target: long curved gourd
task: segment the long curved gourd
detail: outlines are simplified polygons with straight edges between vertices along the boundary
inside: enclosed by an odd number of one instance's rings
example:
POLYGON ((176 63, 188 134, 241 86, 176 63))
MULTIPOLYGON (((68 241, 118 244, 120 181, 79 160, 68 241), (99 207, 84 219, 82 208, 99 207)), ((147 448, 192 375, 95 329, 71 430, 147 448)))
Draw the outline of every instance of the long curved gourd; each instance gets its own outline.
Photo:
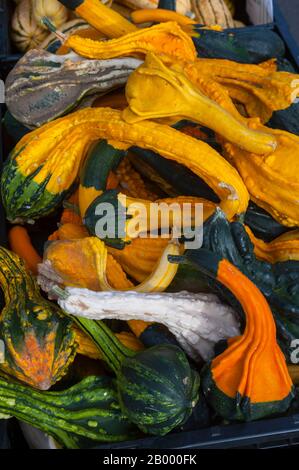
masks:
POLYGON ((270 263, 284 262, 290 260, 299 261, 299 230, 293 230, 282 235, 272 241, 267 243, 260 239, 256 237, 250 228, 246 226, 246 231, 250 238, 250 239, 254 246, 254 251, 257 258, 270 263))
POLYGON ((197 226, 209 217, 214 212, 216 205, 204 199, 185 196, 158 200, 153 203, 152 201, 128 197, 116 190, 107 190, 101 195, 96 197, 85 212, 83 222, 90 234, 104 240, 108 245, 122 250, 126 244, 131 242, 131 240, 140 237, 156 237, 159 231, 168 238, 173 233, 178 234, 177 238, 187 234, 186 232, 196 225, 197 226), (106 225, 115 228, 114 233, 107 235, 107 230, 106 225), (108 213, 106 209, 102 211, 98 210, 101 206, 105 208, 108 206, 114 210, 108 213), (163 215, 163 208, 168 209, 163 215), (199 213, 197 206, 203 210, 199 213), (105 229, 102 233, 102 227, 105 229))
MULTIPOLYGON (((101 360, 102 356, 100 351, 90 337, 85 334, 81 329, 74 325, 74 329, 76 336, 76 340, 78 344, 77 353, 96 360, 101 360)), ((135 351, 140 351, 145 349, 142 343, 133 333, 125 331, 115 335, 121 342, 125 346, 135 351)))
MULTIPOLYGON (((51 243, 45 251, 43 263, 39 265, 39 272, 38 281, 41 287, 45 292, 50 293, 54 284, 83 288, 98 291, 102 288, 121 290, 135 290, 133 283, 127 278, 121 266, 113 256, 108 253, 105 265, 99 263, 99 253, 103 251, 106 258, 106 249, 100 240, 88 237, 84 239, 63 241, 51 243), (105 273, 100 270, 100 275, 106 279, 104 285, 100 283, 99 269, 105 269, 105 273)), ((138 250, 138 274, 140 269, 142 273, 141 279, 136 275, 137 280, 144 290, 165 290, 171 282, 177 271, 177 267, 167 262, 167 253, 179 252, 176 245, 167 246, 169 240, 163 240, 167 243, 162 245, 158 240, 148 239, 155 245, 159 244, 158 250, 149 249, 147 243, 143 250, 138 250), (149 255, 148 262, 144 263, 144 258, 149 255)), ((173 336, 160 324, 132 320, 127 322, 135 335, 148 347, 158 344, 164 343, 177 344, 173 336)), ((136 268, 133 273, 136 274, 136 268)))
POLYGON ((59 206, 72 187, 79 173, 82 162, 92 142, 102 139, 123 143, 122 149, 133 145, 155 151, 164 157, 184 165, 206 181, 221 199, 220 205, 230 219, 246 210, 249 197, 246 187, 235 169, 213 149, 206 144, 167 126, 150 121, 128 124, 121 118, 121 112, 107 108, 87 108, 47 124, 23 137, 5 163, 1 180, 1 194, 8 219, 12 221, 19 219, 25 220, 36 219, 51 212, 55 208, 59 206))
POLYGON ((76 15, 84 19, 91 25, 104 34, 109 37, 119 37, 136 30, 135 26, 118 13, 97 0, 59 0, 66 8, 73 10, 76 15))
POLYGON ((183 31, 177 23, 173 22, 168 22, 142 29, 137 29, 136 31, 116 39, 108 41, 94 41, 87 38, 83 38, 74 35, 68 38, 65 43, 65 46, 70 48, 78 54, 89 59, 109 59, 117 57, 130 56, 134 55, 143 58, 149 52, 154 52, 158 54, 164 54, 174 59, 183 61, 184 62, 196 60, 196 51, 191 38, 183 31))
MULTIPOLYGON (((299 331, 298 325, 299 305, 299 265, 298 261, 294 261, 278 262, 273 264, 262 261, 257 258, 254 252, 254 247, 249 237, 243 224, 239 222, 229 223, 224 215, 221 211, 217 210, 214 214, 206 223, 203 231, 204 237, 203 244, 203 248, 218 254, 232 263, 246 275, 261 291, 267 299, 271 307, 277 326, 278 336, 288 361, 293 351, 292 346, 292 340, 297 338, 299 331)), ((210 286, 216 293, 223 297, 238 311, 239 306, 233 298, 216 282, 211 281, 210 286)))
POLYGON ((131 72, 142 63, 138 60, 130 57, 107 60, 90 60, 82 58, 73 53, 60 56, 55 55, 41 49, 33 49, 27 53, 19 60, 6 79, 6 103, 9 111, 19 122, 30 128, 34 128, 68 113, 80 105, 84 104, 83 100, 89 100, 97 95, 107 93, 116 87, 125 85, 131 72))
POLYGON ((187 76, 194 82, 203 76, 207 76, 221 85, 227 90, 231 98, 244 105, 249 116, 252 117, 260 117, 265 124, 271 117, 274 111, 285 109, 289 107, 295 99, 297 94, 295 84, 299 76, 293 73, 277 71, 277 65, 275 60, 270 60, 264 63, 258 65, 248 64, 240 64, 229 60, 211 59, 198 59, 193 63, 187 64, 184 70, 187 76))
POLYGON ((58 381, 67 371, 74 358, 76 351, 75 337, 71 328, 72 323, 56 305, 45 300, 41 295, 37 284, 32 275, 27 272, 23 261, 17 256, 4 248, 0 248, 0 285, 4 292, 5 304, 0 317, 0 336, 5 346, 5 362, 1 365, 1 369, 24 382, 45 391, 58 381))
POLYGON ((299 136, 284 131, 272 129, 262 126, 257 122, 252 121, 251 127, 255 129, 259 129, 274 136, 277 142, 277 147, 271 155, 267 156, 262 156, 245 151, 234 145, 229 143, 223 144, 227 155, 233 162, 246 185, 253 201, 269 213, 280 223, 288 227, 297 227, 299 224, 299 187, 298 168, 299 160, 298 156, 299 148, 299 136))
POLYGON ((229 347, 204 368, 201 375, 203 390, 209 402, 218 414, 224 418, 229 420, 250 421, 287 411, 294 396, 294 390, 284 357, 276 341, 276 332, 275 323, 269 306, 265 298, 256 286, 232 264, 220 255, 204 250, 192 250, 186 256, 186 260, 196 267, 206 275, 216 280, 231 291, 238 300, 242 306, 246 317, 246 326, 243 334, 229 341, 229 347))
POLYGON ((68 314, 95 320, 109 319, 130 320, 134 319, 160 323, 165 325, 175 336, 181 347, 195 360, 202 358, 206 361, 214 357, 214 347, 219 341, 236 336, 240 333, 238 321, 235 317, 233 310, 220 302, 217 297, 211 294, 192 294, 187 292, 152 294, 145 293, 97 292, 82 289, 66 288, 66 299, 59 300, 59 304, 68 314))
POLYGON ((100 443, 118 442, 138 437, 138 430, 129 421, 121 410, 118 399, 114 380, 106 376, 91 376, 84 379, 79 383, 65 390, 52 392, 37 391, 27 386, 11 381, 7 378, 0 376, 0 411, 1 415, 13 416, 39 429, 53 438, 62 446, 69 449, 91 448, 100 443))
POLYGON ((151 22, 159 23, 164 22, 173 21, 183 27, 186 25, 192 25, 197 23, 189 17, 175 11, 169 10, 162 8, 142 8, 132 11, 130 16, 134 24, 139 24, 151 22))
POLYGON ((126 95, 129 106, 123 113, 123 117, 130 123, 134 123, 144 119, 176 118, 176 121, 187 119, 197 122, 213 130, 226 139, 247 150, 261 155, 273 153, 277 145, 275 137, 263 132, 256 131, 251 129, 226 110, 210 99, 192 84, 179 66, 172 67, 153 54, 149 54, 143 65, 130 75, 126 87, 126 95))
MULTIPOLYGON (((82 317, 75 319, 79 325, 94 341, 101 351, 105 361, 116 375, 118 394, 122 409, 125 415, 144 432, 155 435, 164 435, 185 422, 191 414, 199 399, 199 377, 196 371, 191 368, 185 354, 179 347, 168 344, 158 345, 137 353, 123 346, 107 326, 101 321, 96 322, 82 317)), ((56 287, 55 292, 59 295, 65 296, 65 292, 56 287)))

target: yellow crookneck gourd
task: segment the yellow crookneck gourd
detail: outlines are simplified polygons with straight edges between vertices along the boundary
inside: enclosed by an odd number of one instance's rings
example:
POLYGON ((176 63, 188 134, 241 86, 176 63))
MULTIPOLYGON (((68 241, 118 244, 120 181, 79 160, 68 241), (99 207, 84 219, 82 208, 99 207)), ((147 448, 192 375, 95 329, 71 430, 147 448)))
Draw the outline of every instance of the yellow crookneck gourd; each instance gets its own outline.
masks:
POLYGON ((224 148, 226 155, 234 164, 242 178, 250 194, 251 198, 254 202, 272 215, 280 224, 290 227, 297 227, 299 224, 299 180, 298 172, 299 164, 299 136, 284 131, 271 129, 261 125, 258 121, 252 121, 251 126, 275 136, 278 144, 276 149, 271 155, 263 156, 248 152, 230 143, 225 143, 224 148))
POLYGON ((249 117, 259 117, 264 124, 271 118, 273 112, 288 108, 293 102, 297 95, 297 90, 294 86, 297 82, 299 75, 287 72, 277 71, 277 66, 275 58, 259 65, 249 64, 242 64, 228 60, 222 59, 198 59, 192 63, 185 64, 184 71, 192 82, 196 83, 208 77, 219 84, 227 90, 231 99, 244 105, 249 117))
POLYGON ((250 238, 254 246, 254 250, 255 254, 259 259, 272 263, 283 262, 291 260, 299 261, 299 230, 293 230, 282 235, 272 241, 267 243, 260 239, 256 237, 248 226, 246 226, 246 231, 250 238))
POLYGON ((129 107, 123 111, 123 118, 130 123, 135 123, 141 120, 150 119, 174 118, 178 121, 185 118, 201 124, 213 130, 228 141, 232 142, 248 151, 263 155, 272 153, 277 145, 275 137, 270 134, 251 129, 247 125, 211 99, 198 88, 194 86, 185 74, 183 68, 177 64, 173 66, 168 62, 163 62, 161 58, 153 54, 148 54, 144 63, 132 73, 128 80, 126 88, 126 95, 129 107))
POLYGON ((164 157, 184 165, 200 177, 213 189, 220 199, 220 206, 230 220, 237 214, 241 214, 246 211, 249 199, 248 191, 237 171, 218 153, 206 143, 186 135, 166 125, 150 121, 145 121, 129 124, 123 119, 120 111, 107 108, 86 108, 49 123, 26 135, 20 140, 6 163, 1 180, 2 196, 8 219, 35 220, 59 206, 76 180, 87 152, 92 143, 100 139, 105 139, 110 142, 120 142, 126 147, 136 146, 154 151, 164 157), (19 197, 18 188, 26 184, 26 197, 19 197))
POLYGON ((92 59, 111 59, 111 58, 136 55, 143 57, 149 52, 154 52, 158 54, 164 54, 177 60, 185 62, 196 60, 196 50, 191 38, 180 27, 176 22, 168 22, 153 26, 148 28, 140 29, 116 39, 105 41, 96 41, 78 36, 74 35, 69 37, 65 42, 65 46, 69 47, 79 55, 92 59))

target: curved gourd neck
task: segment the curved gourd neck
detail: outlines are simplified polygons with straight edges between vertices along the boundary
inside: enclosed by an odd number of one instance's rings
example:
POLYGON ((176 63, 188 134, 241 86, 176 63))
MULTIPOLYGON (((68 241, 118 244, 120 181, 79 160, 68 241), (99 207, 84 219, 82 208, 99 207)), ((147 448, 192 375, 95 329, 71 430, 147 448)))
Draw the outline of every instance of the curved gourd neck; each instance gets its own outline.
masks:
POLYGON ((6 305, 10 302, 12 298, 17 296, 17 292, 26 292, 26 297, 30 299, 38 294, 37 287, 33 277, 28 273, 22 260, 16 255, 1 247, 0 250, 0 259, 1 263, 0 274, 0 286, 3 291, 6 305))
POLYGON ((104 360, 111 368, 117 376, 119 374, 123 361, 129 357, 133 357, 136 353, 122 344, 110 329, 103 321, 97 321, 86 319, 82 317, 73 318, 77 322, 81 329, 83 329, 88 336, 90 336, 101 352, 104 360))

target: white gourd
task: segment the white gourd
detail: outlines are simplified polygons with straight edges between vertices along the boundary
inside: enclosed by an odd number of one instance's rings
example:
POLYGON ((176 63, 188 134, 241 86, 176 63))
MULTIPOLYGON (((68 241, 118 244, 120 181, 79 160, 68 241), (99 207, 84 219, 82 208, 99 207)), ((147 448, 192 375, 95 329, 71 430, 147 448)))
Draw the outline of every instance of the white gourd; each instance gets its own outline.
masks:
POLYGON ((64 24, 68 19, 69 13, 68 9, 64 6, 57 0, 31 0, 32 2, 33 10, 35 19, 45 30, 47 27, 41 23, 42 18, 46 17, 58 28, 64 24))
POLYGON ((37 24, 33 14, 33 10, 31 0, 22 0, 16 7, 12 18, 11 31, 11 38, 13 42, 18 49, 23 52, 36 47, 40 45, 49 33, 37 24))
POLYGON ((214 355, 214 346, 221 340, 240 335, 240 327, 234 311, 228 306, 221 303, 217 296, 210 294, 195 294, 187 292, 171 293, 144 293, 115 291, 111 292, 96 292, 85 289, 67 287, 64 291, 54 288, 51 292, 62 293, 58 301, 61 308, 69 314, 95 320, 109 319, 132 320, 139 320, 162 323, 174 334, 181 347, 195 360, 201 357, 206 361, 210 360, 214 355))

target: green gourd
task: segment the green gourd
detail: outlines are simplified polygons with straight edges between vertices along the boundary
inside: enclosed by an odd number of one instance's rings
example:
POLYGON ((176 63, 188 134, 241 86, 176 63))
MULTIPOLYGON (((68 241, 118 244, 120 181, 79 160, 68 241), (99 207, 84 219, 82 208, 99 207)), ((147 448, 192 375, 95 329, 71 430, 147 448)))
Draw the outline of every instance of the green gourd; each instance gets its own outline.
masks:
MULTIPOLYGON (((143 432, 155 435, 165 435, 178 426, 183 424, 190 416, 199 399, 199 377, 197 372, 191 368, 185 354, 179 347, 169 344, 158 345, 137 353, 124 346, 115 336, 109 328, 101 321, 94 321, 82 317, 74 319, 79 325, 93 340, 102 352, 103 358, 116 375, 118 394, 123 411, 130 421, 139 427, 143 432)), ((57 287, 52 290, 61 298, 65 298, 66 293, 57 287)))
POLYGON ((0 376, 0 414, 8 416, 13 416, 39 429, 55 439, 58 445, 71 449, 83 449, 95 447, 98 443, 112 443, 137 438, 138 430, 128 420, 121 411, 114 380, 106 376, 89 376, 77 384, 65 390, 59 391, 43 392, 37 391, 29 387, 10 380, 5 376, 0 376))
POLYGON ((64 315, 60 308, 42 297, 35 279, 31 274, 27 272, 23 261, 17 256, 4 248, 0 247, 0 286, 3 290, 5 304, 0 316, 0 337, 4 343, 5 349, 5 361, 0 365, 0 369, 28 384, 42 390, 47 390, 54 384, 66 373, 76 354, 76 345, 71 319, 64 315))

